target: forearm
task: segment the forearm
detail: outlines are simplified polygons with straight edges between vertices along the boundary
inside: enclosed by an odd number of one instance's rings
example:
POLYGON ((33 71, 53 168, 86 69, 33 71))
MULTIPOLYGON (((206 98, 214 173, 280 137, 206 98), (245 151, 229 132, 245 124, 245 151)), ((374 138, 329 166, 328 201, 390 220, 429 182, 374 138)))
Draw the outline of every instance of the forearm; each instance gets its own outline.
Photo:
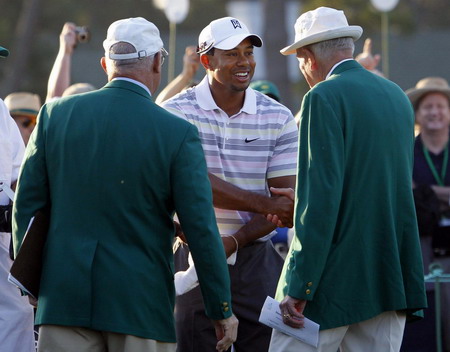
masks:
POLYGON ((242 189, 229 183, 210 173, 208 173, 213 193, 213 202, 215 207, 223 209, 245 211, 256 213, 265 214, 268 207, 269 209, 270 198, 266 196, 242 189))
POLYGON ((237 250, 236 249, 244 247, 245 245, 265 236, 273 231, 277 227, 268 221, 266 219, 263 215, 255 214, 251 220, 237 231, 233 236, 236 240, 236 241, 229 237, 223 237, 223 241, 225 250, 227 257, 237 250))
POLYGON ((165 101, 169 99, 182 91, 190 82, 192 78, 184 74, 179 74, 175 79, 168 83, 168 85, 160 92, 156 98, 155 102, 156 104, 160 104, 165 101))
POLYGON ((46 101, 54 97, 58 97, 62 95, 64 91, 70 84, 71 55, 71 54, 66 52, 65 48, 61 48, 57 56, 51 72, 49 78, 47 89, 47 94, 46 101))
POLYGON ((447 205, 450 204, 450 187, 446 186, 438 186, 435 185, 431 186, 432 189, 436 194, 439 200, 447 205))

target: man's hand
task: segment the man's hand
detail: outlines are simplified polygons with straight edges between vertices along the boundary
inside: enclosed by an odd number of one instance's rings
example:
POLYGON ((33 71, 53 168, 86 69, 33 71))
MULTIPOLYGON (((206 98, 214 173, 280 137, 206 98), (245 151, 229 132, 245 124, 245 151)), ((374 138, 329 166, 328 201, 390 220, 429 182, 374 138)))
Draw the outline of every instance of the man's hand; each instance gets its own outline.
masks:
POLYGON ((270 190, 275 197, 271 197, 270 200, 272 203, 273 207, 268 209, 266 219, 279 227, 293 227, 293 217, 294 205, 295 193, 292 188, 277 188, 271 187, 270 190))
POLYGON ((178 237, 179 237, 182 242, 187 243, 187 240, 182 229, 180 224, 176 221, 173 221, 175 226, 175 231, 176 229, 175 236, 178 237))
POLYGON ((72 53, 76 46, 77 45, 76 26, 75 24, 70 22, 66 22, 64 25, 59 37, 60 45, 60 49, 68 54, 72 54, 72 53))
POLYGON ((378 75, 384 77, 383 73, 378 70, 377 67, 380 61, 381 57, 379 54, 375 55, 372 54, 372 40, 369 38, 367 38, 364 43, 363 52, 357 55, 355 59, 355 60, 368 70, 378 75))
POLYGON ((283 318, 283 322, 287 325, 294 328, 304 328, 304 317, 303 312, 306 305, 307 300, 301 300, 288 296, 286 296, 280 304, 281 314, 283 318))
POLYGON ((31 305, 35 308, 37 308, 38 300, 35 298, 31 296, 28 296, 28 298, 30 305, 31 305))
POLYGON ((214 323, 217 338, 218 342, 216 346, 216 350, 220 352, 226 351, 231 347, 232 343, 236 341, 237 337, 238 321, 236 317, 233 315, 227 319, 219 320, 215 320, 214 323))
POLYGON ((196 52, 196 46, 187 46, 185 50, 185 53, 183 57, 183 66, 182 75, 187 77, 190 81, 193 79, 198 69, 200 64, 200 60, 199 56, 196 52))

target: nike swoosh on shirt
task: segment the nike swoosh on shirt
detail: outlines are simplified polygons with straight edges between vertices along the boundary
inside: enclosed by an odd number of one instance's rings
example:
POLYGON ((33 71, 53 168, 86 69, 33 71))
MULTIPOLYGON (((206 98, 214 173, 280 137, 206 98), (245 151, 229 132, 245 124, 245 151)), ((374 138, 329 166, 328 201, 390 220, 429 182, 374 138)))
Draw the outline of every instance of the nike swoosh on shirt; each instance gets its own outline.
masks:
POLYGON ((245 141, 245 143, 249 143, 257 140, 261 138, 249 139, 246 138, 245 141))

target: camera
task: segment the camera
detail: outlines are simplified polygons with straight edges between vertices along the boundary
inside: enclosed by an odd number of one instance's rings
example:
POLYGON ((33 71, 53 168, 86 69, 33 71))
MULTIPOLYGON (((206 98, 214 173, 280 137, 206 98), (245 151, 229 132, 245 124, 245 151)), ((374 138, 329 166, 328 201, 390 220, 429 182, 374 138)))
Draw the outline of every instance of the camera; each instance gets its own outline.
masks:
POLYGON ((75 29, 77 40, 77 42, 81 43, 85 43, 89 42, 91 36, 90 33, 89 28, 86 26, 77 26, 75 29))

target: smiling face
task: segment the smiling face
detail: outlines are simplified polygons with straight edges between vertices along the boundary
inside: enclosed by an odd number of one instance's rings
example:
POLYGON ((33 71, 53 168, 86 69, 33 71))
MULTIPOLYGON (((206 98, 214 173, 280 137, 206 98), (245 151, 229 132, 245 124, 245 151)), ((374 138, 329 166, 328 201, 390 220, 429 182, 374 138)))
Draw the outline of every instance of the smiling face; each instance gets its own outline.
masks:
POLYGON ((436 93, 430 93, 426 95, 421 100, 416 111, 416 122, 419 124, 422 131, 435 131, 444 129, 448 129, 450 124, 450 113, 449 100, 446 95, 440 93, 434 92, 436 93))
POLYGON ((253 46, 251 40, 247 38, 241 42, 238 46, 233 49, 229 50, 214 49, 214 55, 207 55, 208 59, 208 67, 204 67, 211 72, 212 81, 210 80, 211 85, 214 90, 225 92, 244 92, 248 87, 253 76, 256 64, 254 59, 253 50, 253 46))

